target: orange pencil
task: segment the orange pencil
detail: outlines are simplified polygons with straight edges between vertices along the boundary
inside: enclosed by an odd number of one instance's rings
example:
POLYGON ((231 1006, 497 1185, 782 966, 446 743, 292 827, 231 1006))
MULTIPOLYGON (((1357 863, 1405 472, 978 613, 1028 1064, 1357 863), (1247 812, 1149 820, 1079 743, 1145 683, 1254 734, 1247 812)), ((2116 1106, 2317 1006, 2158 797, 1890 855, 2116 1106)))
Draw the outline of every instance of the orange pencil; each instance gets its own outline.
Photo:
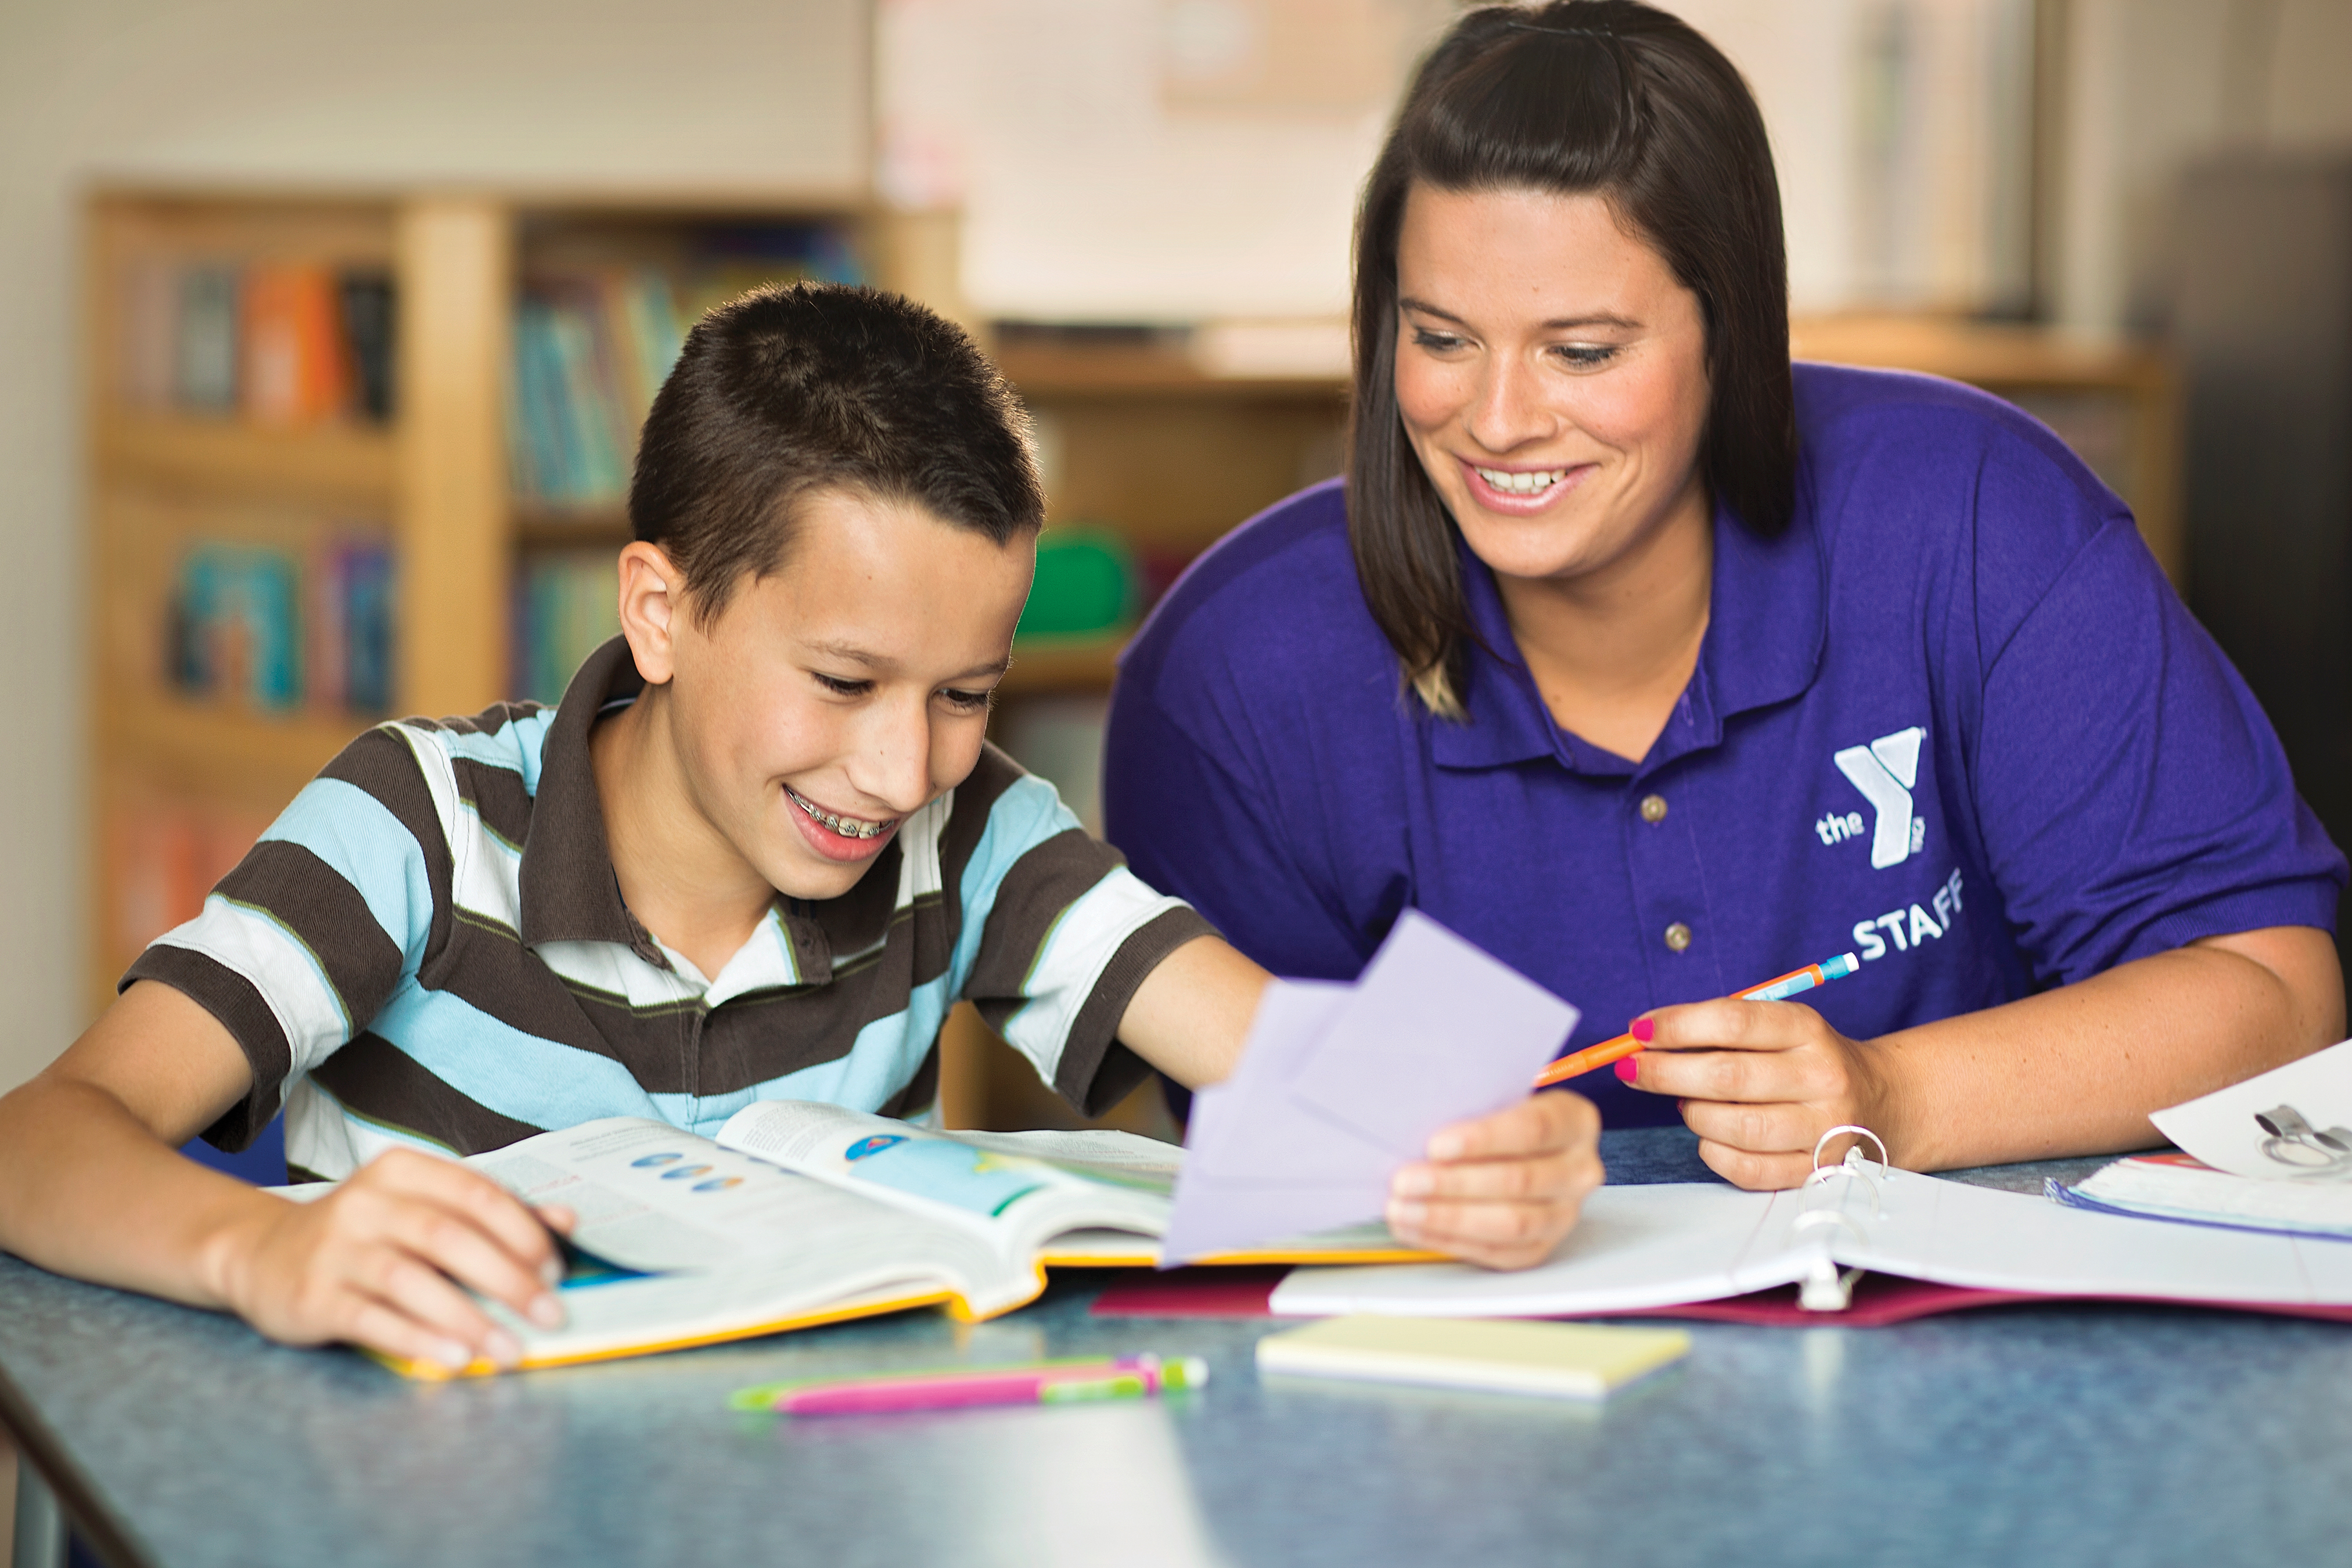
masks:
MULTIPOLYGON (((1736 1000, 1780 1000, 1835 979, 1854 973, 1860 962, 1851 952, 1785 974, 1738 994, 1736 1000)), ((1533 1085, 1540 1089, 1612 1063, 1645 1048, 1645 1044, 1628 1033, 1566 1056, 1549 1064, 1536 1078, 1533 1085)))

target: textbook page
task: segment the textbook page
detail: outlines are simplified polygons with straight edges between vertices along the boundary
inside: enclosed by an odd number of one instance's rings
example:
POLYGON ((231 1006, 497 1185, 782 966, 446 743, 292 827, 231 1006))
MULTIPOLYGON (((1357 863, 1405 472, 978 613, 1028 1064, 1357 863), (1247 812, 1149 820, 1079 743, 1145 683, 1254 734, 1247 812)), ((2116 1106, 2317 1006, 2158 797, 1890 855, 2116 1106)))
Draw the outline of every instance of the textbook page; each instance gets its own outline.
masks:
POLYGON ((536 1137, 464 1161, 530 1203, 570 1205, 579 1221, 568 1239, 580 1250, 632 1274, 586 1271, 562 1287, 568 1322, 552 1331, 484 1303, 520 1338, 528 1364, 548 1364, 723 1338, 785 1324, 959 1297, 975 1318, 1017 1306, 1037 1291, 1034 1269, 1011 1267, 985 1239, 733 1152, 659 1121, 615 1117, 536 1137))
POLYGON ((721 1145, 977 1237, 996 1249, 1010 1266, 1026 1267, 1056 1234, 1081 1229, 1111 1229, 1155 1237, 1166 1228, 1171 1175, 1108 1134, 1075 1145, 1061 1134, 1024 1141, 996 1135, 986 1143, 827 1104, 780 1100, 757 1102, 730 1118, 717 1136, 721 1145), (1075 1147, 1092 1151, 1095 1158, 1065 1163, 1031 1151, 1075 1147))
POLYGON ((1002 1271, 992 1248, 958 1231, 863 1200, 654 1120, 613 1117, 537 1136, 464 1162, 529 1202, 572 1207, 578 1220, 568 1240, 596 1258, 642 1273, 718 1272, 781 1258, 813 1259, 854 1274, 885 1255, 899 1265, 981 1283, 1002 1271))

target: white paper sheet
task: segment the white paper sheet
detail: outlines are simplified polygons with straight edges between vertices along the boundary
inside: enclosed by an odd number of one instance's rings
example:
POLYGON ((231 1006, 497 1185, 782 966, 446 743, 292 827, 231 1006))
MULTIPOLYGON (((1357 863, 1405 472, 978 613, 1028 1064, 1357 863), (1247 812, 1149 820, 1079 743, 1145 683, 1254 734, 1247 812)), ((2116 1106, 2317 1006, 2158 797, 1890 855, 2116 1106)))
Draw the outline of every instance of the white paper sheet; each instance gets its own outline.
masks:
POLYGON ((2352 1041, 2347 1041, 2219 1091, 2155 1113, 2150 1119, 2168 1139, 2209 1165, 2245 1177, 2309 1181, 2352 1181, 2352 1041))

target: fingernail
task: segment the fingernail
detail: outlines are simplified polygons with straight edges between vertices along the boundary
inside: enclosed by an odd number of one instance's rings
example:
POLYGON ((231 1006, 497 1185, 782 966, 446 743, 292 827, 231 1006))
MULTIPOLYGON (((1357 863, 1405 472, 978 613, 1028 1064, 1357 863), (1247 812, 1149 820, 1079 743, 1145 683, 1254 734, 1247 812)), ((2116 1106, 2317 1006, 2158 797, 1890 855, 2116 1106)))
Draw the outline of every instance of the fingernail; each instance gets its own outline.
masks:
POLYGON ((468 1347, 455 1341, 444 1341, 436 1350, 435 1356, 454 1373, 464 1372, 476 1359, 475 1352, 468 1347))
POLYGON ((1406 1228, 1417 1229, 1426 1217, 1426 1205, 1413 1202, 1393 1201, 1388 1205, 1387 1217, 1392 1229, 1406 1228))
POLYGON ((1425 1195, 1434 1189, 1434 1173, 1423 1166, 1415 1165, 1400 1168, 1392 1181, 1392 1193, 1399 1197, 1425 1195))
POLYGON ((562 1258, 551 1257, 542 1262, 539 1272, 543 1284, 551 1289, 561 1285, 565 1274, 565 1268, 562 1258))
POLYGON ((527 1307, 527 1316, 535 1323, 542 1328, 554 1329, 562 1327, 567 1315, 560 1300, 552 1294, 541 1294, 531 1300, 527 1307))
POLYGON ((1464 1142, 1460 1135, 1451 1132, 1441 1132, 1431 1137, 1428 1146, 1429 1157, 1442 1161, 1459 1159, 1465 1152, 1464 1142))
POLYGON ((1616 1061, 1613 1067, 1614 1074, 1621 1081, 1631 1084, 1637 1080, 1639 1052, 1616 1061))
POLYGON ((495 1326, 485 1338, 484 1352, 493 1363, 502 1368, 510 1368, 520 1363, 522 1357, 522 1347, 520 1342, 509 1331, 495 1326))
POLYGON ((1629 1033, 1637 1040, 1646 1044, 1652 1041, 1654 1031, 1654 1025, 1653 1020, 1647 1017, 1634 1019, 1629 1027, 1629 1033))

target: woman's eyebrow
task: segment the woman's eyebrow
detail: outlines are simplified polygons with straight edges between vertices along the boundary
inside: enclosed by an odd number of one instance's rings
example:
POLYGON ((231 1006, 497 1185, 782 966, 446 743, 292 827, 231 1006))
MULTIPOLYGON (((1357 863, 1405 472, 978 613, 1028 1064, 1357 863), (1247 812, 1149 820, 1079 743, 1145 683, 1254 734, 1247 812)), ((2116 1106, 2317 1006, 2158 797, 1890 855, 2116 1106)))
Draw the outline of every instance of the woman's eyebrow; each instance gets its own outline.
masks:
MULTIPOLYGON (((1559 331, 1598 326, 1638 330, 1643 323, 1633 319, 1608 311, 1591 311, 1574 316, 1547 320, 1539 325, 1546 331, 1559 331)), ((1467 326, 1466 322, 1457 315, 1411 297, 1400 297, 1398 309, 1433 317, 1458 325, 1467 326)))

